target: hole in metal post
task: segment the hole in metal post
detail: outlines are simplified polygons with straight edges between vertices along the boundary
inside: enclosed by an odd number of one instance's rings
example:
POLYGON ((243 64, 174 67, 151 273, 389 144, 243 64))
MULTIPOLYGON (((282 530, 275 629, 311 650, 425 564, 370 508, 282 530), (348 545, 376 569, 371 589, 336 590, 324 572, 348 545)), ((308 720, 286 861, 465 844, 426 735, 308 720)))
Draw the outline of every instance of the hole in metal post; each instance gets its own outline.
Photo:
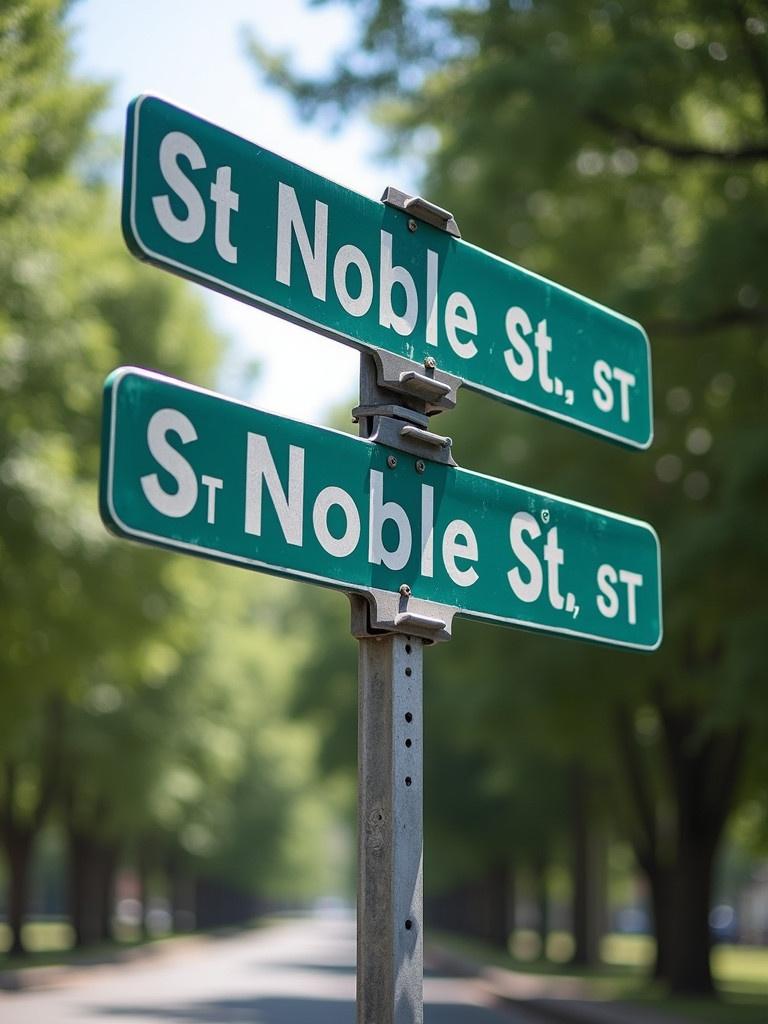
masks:
POLYGON ((412 670, 410 667, 406 667, 405 670, 405 675, 409 678, 412 674, 412 670))
POLYGON ((404 717, 405 717, 406 722, 410 723, 413 719, 413 716, 411 712, 406 712, 404 717))
POLYGON ((406 644, 405 647, 405 651, 407 654, 411 654, 412 650, 412 648, 410 644, 406 644))
POLYGON ((412 745, 412 740, 409 738, 405 740, 405 746, 409 749, 412 745))
POLYGON ((412 926, 413 923, 411 919, 406 919, 405 924, 406 931, 407 930, 411 930, 412 926))
POLYGON ((405 777, 405 785, 409 787, 411 786, 412 782, 412 780, 410 776, 406 776, 408 777, 405 777))

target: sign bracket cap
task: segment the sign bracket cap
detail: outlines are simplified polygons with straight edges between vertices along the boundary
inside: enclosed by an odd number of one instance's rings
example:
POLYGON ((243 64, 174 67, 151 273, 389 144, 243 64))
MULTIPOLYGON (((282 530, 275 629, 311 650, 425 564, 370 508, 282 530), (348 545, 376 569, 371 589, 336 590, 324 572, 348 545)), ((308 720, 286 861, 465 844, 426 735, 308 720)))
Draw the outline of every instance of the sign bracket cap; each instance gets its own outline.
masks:
POLYGON ((417 219, 449 234, 457 238, 461 238, 461 232, 452 213, 420 196, 412 196, 392 186, 388 186, 383 193, 381 201, 385 204, 402 211, 417 219))

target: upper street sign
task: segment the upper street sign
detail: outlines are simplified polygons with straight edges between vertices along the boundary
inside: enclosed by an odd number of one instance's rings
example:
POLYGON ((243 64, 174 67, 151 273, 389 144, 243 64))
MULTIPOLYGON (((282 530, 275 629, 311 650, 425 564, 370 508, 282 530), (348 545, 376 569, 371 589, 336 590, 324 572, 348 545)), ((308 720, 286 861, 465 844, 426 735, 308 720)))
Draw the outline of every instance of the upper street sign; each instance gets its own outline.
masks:
POLYGON ((357 347, 382 349, 418 362, 433 357, 438 367, 480 392, 636 448, 647 448, 653 438, 648 337, 636 322, 380 202, 375 202, 159 99, 143 95, 132 103, 128 115, 122 225, 128 245, 138 257, 357 347))
POLYGON ((397 594, 406 583, 415 598, 447 605, 470 617, 641 649, 655 649, 661 641, 659 542, 648 524, 444 464, 428 462, 369 441, 280 417, 147 371, 124 367, 111 375, 106 384, 101 495, 102 516, 109 527, 122 536, 284 576, 302 578, 353 593, 375 589, 397 594))

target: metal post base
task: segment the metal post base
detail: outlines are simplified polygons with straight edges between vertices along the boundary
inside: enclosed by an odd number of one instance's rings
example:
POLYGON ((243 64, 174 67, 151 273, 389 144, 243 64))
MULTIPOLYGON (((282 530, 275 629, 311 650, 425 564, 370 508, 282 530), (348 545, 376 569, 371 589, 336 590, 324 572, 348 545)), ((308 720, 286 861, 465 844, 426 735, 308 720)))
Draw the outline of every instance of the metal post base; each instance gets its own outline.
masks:
POLYGON ((422 705, 423 640, 403 634, 359 638, 358 795, 357 1024, 423 1024, 423 894, 422 890, 423 804, 422 705))

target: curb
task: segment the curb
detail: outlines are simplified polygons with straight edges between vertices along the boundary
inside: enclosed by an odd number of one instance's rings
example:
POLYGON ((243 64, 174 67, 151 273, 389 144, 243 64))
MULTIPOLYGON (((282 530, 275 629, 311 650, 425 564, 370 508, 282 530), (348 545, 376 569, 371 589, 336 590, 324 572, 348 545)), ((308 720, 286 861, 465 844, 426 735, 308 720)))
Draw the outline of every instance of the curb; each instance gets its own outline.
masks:
POLYGON ((685 1019, 655 1010, 652 1006, 636 1003, 595 1000, 584 995, 583 988, 578 981, 563 985, 561 995, 545 995, 540 992, 547 985, 544 979, 501 968, 487 966, 430 943, 429 948, 430 960, 441 970, 457 977, 470 977, 479 982, 500 1005, 513 1007, 550 1024, 693 1024, 689 1017, 685 1019), (512 994, 509 990, 512 983, 520 987, 530 986, 530 991, 512 994))

